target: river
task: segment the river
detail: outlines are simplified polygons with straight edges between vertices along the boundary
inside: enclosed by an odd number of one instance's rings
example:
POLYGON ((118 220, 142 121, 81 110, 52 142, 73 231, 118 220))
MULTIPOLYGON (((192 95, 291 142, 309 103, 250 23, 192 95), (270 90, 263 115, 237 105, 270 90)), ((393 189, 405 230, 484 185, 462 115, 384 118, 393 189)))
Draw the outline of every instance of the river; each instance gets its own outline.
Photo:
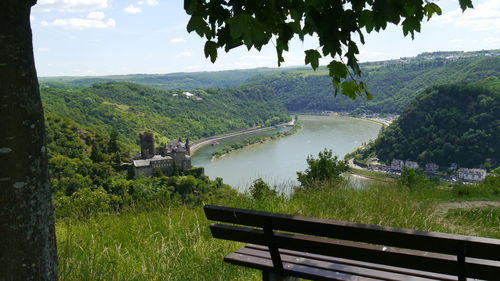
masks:
POLYGON ((245 138, 261 135, 270 135, 277 132, 274 130, 222 140, 218 146, 206 146, 198 150, 192 157, 192 165, 197 166, 204 166, 206 175, 213 179, 219 177, 223 178, 224 182, 240 190, 245 190, 255 179, 260 177, 272 185, 285 186, 291 186, 297 184, 296 177, 296 172, 305 170, 307 166, 306 159, 309 154, 317 157, 318 153, 326 148, 332 150, 334 154, 341 158, 346 154, 352 151, 363 143, 375 138, 380 130, 381 125, 373 122, 352 118, 333 115, 328 116, 308 115, 300 115, 299 120, 303 128, 298 132, 290 136, 261 144, 251 146, 231 153, 219 159, 213 160, 211 155, 213 151, 221 149, 245 138))

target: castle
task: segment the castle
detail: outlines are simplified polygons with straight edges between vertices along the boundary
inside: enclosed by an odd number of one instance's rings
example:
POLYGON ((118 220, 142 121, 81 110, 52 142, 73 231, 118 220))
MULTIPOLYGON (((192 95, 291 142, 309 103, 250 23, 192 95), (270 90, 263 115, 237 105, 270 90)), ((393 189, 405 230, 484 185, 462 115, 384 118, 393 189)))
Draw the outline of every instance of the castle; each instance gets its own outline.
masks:
POLYGON ((182 143, 180 138, 177 140, 173 140, 168 144, 155 148, 154 143, 154 136, 152 132, 144 132, 146 133, 139 134, 141 151, 140 156, 134 157, 133 166, 134 174, 136 178, 141 174, 145 176, 152 176, 154 170, 158 168, 164 175, 169 176, 173 174, 175 167, 183 171, 186 171, 191 168, 191 163, 189 137, 188 139, 187 137, 185 143, 182 143))

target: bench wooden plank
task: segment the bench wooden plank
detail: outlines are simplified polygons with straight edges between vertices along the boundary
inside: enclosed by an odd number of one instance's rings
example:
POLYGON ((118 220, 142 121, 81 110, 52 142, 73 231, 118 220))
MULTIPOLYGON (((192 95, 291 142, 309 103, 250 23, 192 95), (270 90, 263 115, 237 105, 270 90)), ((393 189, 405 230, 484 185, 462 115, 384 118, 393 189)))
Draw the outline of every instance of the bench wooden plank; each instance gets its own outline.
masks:
MULTIPOLYGON (((313 252, 318 254, 327 255, 368 262, 376 262, 381 264, 419 270, 458 276, 460 269, 455 256, 437 254, 388 248, 384 250, 384 247, 344 241, 339 241, 317 237, 275 232, 275 243, 278 248, 284 248, 298 251, 313 252)), ((262 230, 243 227, 217 224, 210 225, 213 237, 228 240, 251 243, 262 245, 267 245, 264 235, 262 230)), ((500 276, 500 268, 492 266, 486 263, 482 264, 471 264, 467 263, 467 276, 469 277, 492 280, 500 276)))
MULTIPOLYGON (((317 280, 336 280, 341 281, 370 280, 384 280, 380 279, 369 278, 327 270, 285 262, 283 264, 283 270, 285 275, 295 276, 308 279, 317 280)), ((224 258, 224 261, 233 264, 263 270, 273 270, 272 260, 253 256, 236 253, 231 253, 224 258)))
POLYGON ((407 280, 411 278, 418 280, 426 279, 433 280, 466 280, 466 277, 489 280, 500 280, 500 240, 494 239, 387 227, 372 225, 287 215, 208 205, 204 209, 208 219, 238 225, 214 224, 210 226, 213 237, 228 240, 253 243, 226 257, 225 261, 276 273, 280 276, 292 276, 322 280, 353 280, 349 278, 379 278, 385 280, 407 280), (250 228, 246 226, 261 228, 250 228))
MULTIPOLYGON (((456 281, 457 277, 450 275, 440 274, 424 271, 415 270, 373 263, 347 259, 304 252, 285 249, 280 249, 280 253, 293 255, 294 256, 308 258, 330 262, 340 263, 350 265, 391 272, 403 274, 412 275, 419 277, 428 278, 437 280, 450 281, 456 281)), ((254 244, 247 244, 245 248, 256 249, 266 251, 267 247, 254 244)))
MULTIPOLYGON (((281 258, 283 262, 307 266, 332 271, 365 277, 396 281, 405 280, 422 281, 431 279, 410 275, 412 274, 403 274, 384 271, 341 263, 329 262, 287 254, 282 253, 281 258)), ((255 249, 245 247, 236 251, 235 253, 263 258, 270 259, 271 257, 268 251, 255 249)))
POLYGON ((264 223, 272 225, 273 229, 331 238, 386 245, 403 248, 448 254, 457 256, 465 247, 467 257, 500 260, 500 240, 495 239, 422 231, 356 223, 344 222, 299 216, 294 216, 219 206, 206 205, 204 208, 207 218, 211 220, 257 227, 262 227, 264 223))

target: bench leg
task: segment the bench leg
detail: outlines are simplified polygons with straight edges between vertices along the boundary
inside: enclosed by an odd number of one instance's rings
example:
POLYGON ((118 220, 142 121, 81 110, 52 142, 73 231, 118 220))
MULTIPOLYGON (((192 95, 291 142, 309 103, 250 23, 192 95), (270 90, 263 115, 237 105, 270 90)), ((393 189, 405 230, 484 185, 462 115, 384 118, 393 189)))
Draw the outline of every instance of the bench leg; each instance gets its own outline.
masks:
POLYGON ((298 281, 299 279, 295 277, 287 276, 282 276, 274 272, 268 271, 262 271, 263 281, 298 281))

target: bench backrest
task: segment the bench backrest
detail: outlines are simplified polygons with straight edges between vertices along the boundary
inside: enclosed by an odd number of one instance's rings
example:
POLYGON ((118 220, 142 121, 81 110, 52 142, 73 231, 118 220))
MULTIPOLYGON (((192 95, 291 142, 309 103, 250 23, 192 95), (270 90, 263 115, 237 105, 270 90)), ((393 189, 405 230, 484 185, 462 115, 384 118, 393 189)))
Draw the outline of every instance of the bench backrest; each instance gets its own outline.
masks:
POLYGON ((412 269, 458 276, 459 280, 467 278, 475 278, 487 280, 496 280, 500 278, 500 240, 494 239, 404 229, 299 216, 288 215, 209 205, 204 207, 207 219, 225 223, 243 225, 239 226, 224 224, 211 224, 210 228, 214 238, 264 245, 268 247, 273 261, 273 265, 278 272, 282 271, 282 265, 278 249, 286 249, 394 266, 412 269))

